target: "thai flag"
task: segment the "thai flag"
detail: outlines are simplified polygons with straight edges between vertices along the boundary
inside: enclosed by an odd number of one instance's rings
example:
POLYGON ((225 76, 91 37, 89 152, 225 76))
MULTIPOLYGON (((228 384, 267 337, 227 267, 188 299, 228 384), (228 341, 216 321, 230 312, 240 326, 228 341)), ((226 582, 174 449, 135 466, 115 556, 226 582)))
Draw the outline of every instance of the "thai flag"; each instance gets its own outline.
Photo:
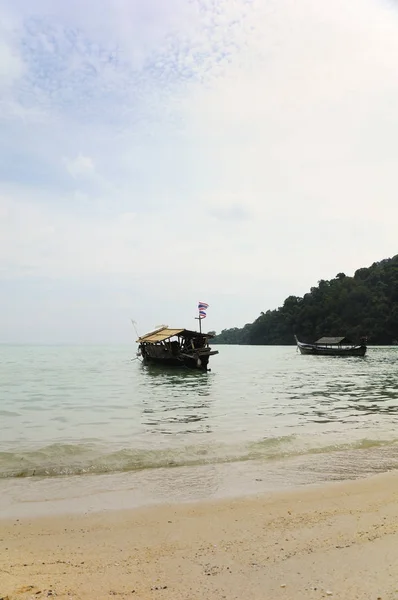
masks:
POLYGON ((199 313, 199 318, 202 319, 207 317, 205 316, 207 316, 205 311, 204 310, 200 310, 199 313))
POLYGON ((203 302, 199 302, 198 305, 198 307, 199 311, 204 310, 206 310, 209 306, 208 304, 203 302))

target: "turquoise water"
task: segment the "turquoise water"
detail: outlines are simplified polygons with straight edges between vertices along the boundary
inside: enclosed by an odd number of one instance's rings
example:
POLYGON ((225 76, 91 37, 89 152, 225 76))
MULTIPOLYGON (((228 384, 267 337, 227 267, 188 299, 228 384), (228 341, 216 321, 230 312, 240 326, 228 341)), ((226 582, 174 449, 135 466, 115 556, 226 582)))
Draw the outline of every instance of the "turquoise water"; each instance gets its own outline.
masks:
POLYGON ((134 347, 0 346, 0 478, 32 477, 117 473, 166 467, 242 463, 254 460, 266 462, 306 455, 321 456, 331 453, 382 447, 393 448, 398 437, 398 348, 370 348, 366 358, 337 358, 300 356, 294 347, 253 347, 219 346, 220 355, 211 358, 211 373, 145 367, 133 359, 134 347))

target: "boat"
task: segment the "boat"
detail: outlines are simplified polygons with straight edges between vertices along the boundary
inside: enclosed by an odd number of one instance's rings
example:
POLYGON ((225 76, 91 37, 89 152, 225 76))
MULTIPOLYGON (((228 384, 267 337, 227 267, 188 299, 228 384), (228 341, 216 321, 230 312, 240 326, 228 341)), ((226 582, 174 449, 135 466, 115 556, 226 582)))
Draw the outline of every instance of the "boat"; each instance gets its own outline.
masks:
POLYGON ((213 334, 194 331, 186 329, 172 329, 167 326, 163 326, 138 338, 136 341, 139 345, 137 355, 144 363, 154 363, 167 366, 178 367, 185 367, 204 371, 208 371, 209 357, 218 354, 218 351, 213 351, 209 345, 209 339, 215 336, 213 334))
POLYGON ((352 344, 346 337, 323 337, 312 344, 300 342, 295 335, 297 346, 301 354, 325 356, 364 356, 367 350, 366 341, 363 337, 360 344, 352 344))

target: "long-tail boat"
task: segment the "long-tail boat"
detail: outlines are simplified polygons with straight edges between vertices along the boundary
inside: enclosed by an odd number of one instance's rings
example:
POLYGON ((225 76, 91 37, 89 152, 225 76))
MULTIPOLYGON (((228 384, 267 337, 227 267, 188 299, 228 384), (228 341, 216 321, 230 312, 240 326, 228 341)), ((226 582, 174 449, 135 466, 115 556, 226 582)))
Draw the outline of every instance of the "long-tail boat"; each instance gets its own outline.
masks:
POLYGON ((361 339, 361 344, 352 344, 346 337, 323 337, 312 344, 300 342, 295 335, 297 346, 301 354, 327 356, 364 356, 367 350, 366 342, 365 338, 361 339))
POLYGON ((137 355, 145 362, 150 363, 156 363, 169 366, 185 367, 207 371, 210 356, 218 354, 218 351, 213 351, 209 345, 209 339, 215 336, 212 334, 193 331, 185 329, 172 329, 167 326, 163 326, 142 336, 137 339, 139 346, 137 355))

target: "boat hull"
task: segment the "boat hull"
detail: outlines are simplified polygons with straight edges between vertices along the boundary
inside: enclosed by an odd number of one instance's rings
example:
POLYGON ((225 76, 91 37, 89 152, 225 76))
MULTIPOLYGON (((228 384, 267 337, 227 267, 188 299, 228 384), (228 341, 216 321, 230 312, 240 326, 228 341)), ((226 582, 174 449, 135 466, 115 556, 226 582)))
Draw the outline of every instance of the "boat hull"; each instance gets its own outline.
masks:
POLYGON ((212 351, 210 348, 193 354, 189 354, 180 352, 173 355, 158 346, 144 346, 138 349, 144 363, 162 365, 168 367, 182 367, 204 371, 208 371, 208 365, 210 356, 218 354, 218 351, 212 351))
POLYGON ((310 344, 305 344, 298 342, 297 345, 299 350, 301 354, 309 355, 326 356, 337 356, 348 357, 365 356, 367 349, 367 347, 363 345, 350 347, 336 347, 338 348, 330 347, 326 347, 318 346, 310 344))

